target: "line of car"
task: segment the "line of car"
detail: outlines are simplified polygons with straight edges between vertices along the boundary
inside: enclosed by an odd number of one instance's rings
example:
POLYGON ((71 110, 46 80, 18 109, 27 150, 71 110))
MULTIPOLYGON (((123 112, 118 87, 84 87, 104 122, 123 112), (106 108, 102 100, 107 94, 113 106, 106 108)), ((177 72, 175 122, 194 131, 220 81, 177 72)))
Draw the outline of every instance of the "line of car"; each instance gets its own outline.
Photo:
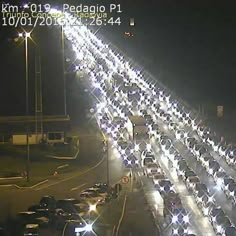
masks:
MULTIPOLYGON (((140 114, 144 114, 146 109, 154 110, 155 116, 153 120, 160 120, 168 122, 167 128, 174 130, 179 129, 176 132, 177 139, 186 138, 186 133, 183 129, 187 125, 195 129, 198 128, 195 120, 190 117, 191 115, 187 112, 174 101, 170 101, 170 96, 166 96, 161 89, 156 89, 153 85, 142 79, 141 75, 137 73, 126 64, 123 67, 123 59, 119 63, 114 56, 110 51, 105 49, 107 54, 107 58, 100 63, 101 71, 104 69, 104 77, 112 75, 107 72, 113 71, 113 75, 115 74, 113 69, 109 68, 108 57, 114 64, 118 64, 117 74, 120 74, 121 80, 125 80, 129 76, 132 82, 136 83, 139 91, 139 95, 130 91, 128 95, 125 86, 123 88, 121 84, 113 87, 115 96, 118 99, 114 99, 112 103, 116 105, 117 109, 115 111, 116 115, 121 117, 124 121, 133 110, 135 105, 140 114), (174 114, 178 119, 178 125, 174 124, 172 117, 174 114)), ((207 170, 209 170, 209 174, 216 175, 218 179, 218 170, 221 170, 213 159, 210 164, 206 157, 204 160, 206 164, 207 170)), ((166 149, 166 154, 174 157, 174 166, 176 166, 180 160, 180 156, 175 153, 173 148, 166 149)), ((162 134, 156 130, 157 126, 157 122, 150 130, 150 136, 158 137, 162 134)), ((112 132, 112 121, 108 122, 108 127, 103 126, 109 134, 118 133, 117 126, 115 132, 112 132)), ((105 83, 99 87, 102 95, 109 97, 108 93, 103 93, 109 91, 105 83)), ((94 81, 95 77, 96 79, 95 83, 106 80, 107 79, 101 80, 102 75, 98 76, 100 77, 92 76, 94 81)), ((137 159, 133 158, 131 159, 125 160, 127 164, 132 164, 132 160, 137 163, 137 159)), ((194 151, 200 153, 202 149, 196 145, 194 151)), ((121 154, 126 155, 126 148, 121 148, 121 154)), ((189 180, 188 187, 194 186, 194 184, 189 180)), ((166 143, 166 147, 168 146, 168 142, 163 139, 162 144, 166 143)), ((182 165, 179 165, 179 172, 183 171, 182 165)), ((223 153, 223 147, 218 149, 223 153)), ((149 119, 149 124, 151 127, 152 124, 149 119)), ((101 56, 98 50, 98 57, 101 56)), ((109 106, 111 104, 105 104, 109 106)), ((104 120, 108 120, 106 117, 104 120)), ((95 75, 96 72, 92 73, 95 75)))
POLYGON ((38 204, 28 207, 27 211, 17 213, 15 217, 11 220, 10 224, 15 226, 6 230, 12 235, 22 235, 27 236, 32 235, 37 236, 42 234, 42 230, 51 230, 61 231, 67 224, 67 229, 70 230, 82 233, 85 235, 92 230, 91 219, 91 212, 98 209, 113 198, 118 196, 113 188, 108 186, 106 183, 98 183, 85 190, 81 192, 78 199, 71 198, 61 199, 56 199, 52 196, 43 196, 40 200, 38 204))

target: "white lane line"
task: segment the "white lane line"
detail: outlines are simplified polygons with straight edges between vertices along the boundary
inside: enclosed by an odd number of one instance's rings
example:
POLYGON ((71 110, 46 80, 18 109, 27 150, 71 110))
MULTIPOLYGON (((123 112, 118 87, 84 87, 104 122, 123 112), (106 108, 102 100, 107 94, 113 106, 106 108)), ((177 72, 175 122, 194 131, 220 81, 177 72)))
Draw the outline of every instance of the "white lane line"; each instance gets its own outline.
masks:
POLYGON ((87 184, 85 183, 83 184, 82 184, 78 186, 71 189, 70 191, 74 191, 80 188, 85 185, 87 184))
POLYGON ((121 223, 123 219, 125 211, 127 198, 127 195, 125 195, 125 200, 124 198, 122 213, 118 223, 118 225, 116 229, 116 234, 114 235, 118 236, 119 231, 121 223))
POLYGON ((83 175, 96 168, 105 160, 105 155, 97 164, 92 167, 91 167, 84 171, 83 172, 72 175, 72 176, 62 180, 49 184, 45 186, 43 186, 39 188, 35 189, 37 191, 43 189, 48 188, 55 185, 59 184, 63 182, 65 182, 74 178, 76 178, 83 175))

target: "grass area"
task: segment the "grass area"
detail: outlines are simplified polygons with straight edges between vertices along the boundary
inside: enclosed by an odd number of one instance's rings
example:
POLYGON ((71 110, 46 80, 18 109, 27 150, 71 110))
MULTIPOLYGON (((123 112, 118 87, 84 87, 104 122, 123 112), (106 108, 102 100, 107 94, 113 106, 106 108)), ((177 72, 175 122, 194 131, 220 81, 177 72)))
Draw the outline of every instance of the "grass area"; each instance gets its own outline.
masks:
MULTIPOLYGON (((60 174, 76 171, 81 171, 95 164, 101 160, 102 154, 101 150, 102 146, 101 140, 95 134, 88 137, 86 136, 80 138, 79 149, 79 154, 77 158, 73 160, 62 160, 54 159, 47 156, 50 155, 57 155, 57 151, 63 156, 68 153, 70 146, 63 147, 65 146, 47 146, 45 151, 45 146, 38 146, 34 145, 30 146, 30 175, 31 183, 27 183, 26 179, 20 180, 14 180, 8 181, 0 180, 0 184, 19 184, 22 186, 28 185, 32 185, 53 176, 54 172, 56 171, 60 174), (57 168, 60 166, 65 166, 64 168, 57 168)), ((3 145, 5 146, 0 146, 0 177, 22 176, 23 173, 26 169, 26 159, 27 157, 26 152, 27 150, 25 146, 3 145)))

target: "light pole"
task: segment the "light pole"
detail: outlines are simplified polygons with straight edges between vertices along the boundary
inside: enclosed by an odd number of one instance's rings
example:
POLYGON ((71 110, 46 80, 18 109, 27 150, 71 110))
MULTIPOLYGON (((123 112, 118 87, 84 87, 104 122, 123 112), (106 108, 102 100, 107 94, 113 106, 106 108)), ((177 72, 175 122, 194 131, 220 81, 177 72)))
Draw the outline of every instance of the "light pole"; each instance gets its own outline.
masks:
POLYGON ((25 47, 25 79, 26 85, 25 83, 26 95, 26 117, 27 121, 26 128, 26 134, 27 152, 27 157, 26 168, 27 182, 31 181, 30 180, 30 157, 29 140, 29 126, 28 122, 29 110, 29 99, 28 82, 29 75, 28 70, 28 38, 30 38, 30 32, 25 32, 23 33, 19 33, 19 37, 24 37, 25 47))
POLYGON ((107 147, 107 182, 108 188, 110 183, 109 178, 109 141, 107 138, 107 145, 106 143, 107 147))
POLYGON ((62 55, 62 60, 63 76, 63 87, 64 103, 64 113, 66 117, 67 114, 67 101, 66 86, 66 79, 65 64, 65 46, 64 33, 63 24, 61 27, 61 39, 62 55))

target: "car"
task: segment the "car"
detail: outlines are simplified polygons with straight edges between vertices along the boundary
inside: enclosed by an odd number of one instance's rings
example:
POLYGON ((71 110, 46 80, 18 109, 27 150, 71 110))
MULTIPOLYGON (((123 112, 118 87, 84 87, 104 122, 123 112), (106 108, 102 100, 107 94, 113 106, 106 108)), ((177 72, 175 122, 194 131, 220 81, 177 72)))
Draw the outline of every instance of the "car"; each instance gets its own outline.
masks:
POLYGON ((176 225, 180 225, 184 228, 186 229, 188 227, 189 223, 189 217, 185 209, 183 208, 177 208, 175 209, 174 209, 172 213, 171 220, 172 226, 176 228, 176 225))
POLYGON ((223 186, 224 178, 227 178, 228 177, 226 173, 227 172, 222 171, 218 171, 214 173, 213 176, 213 177, 215 181, 217 186, 223 189, 223 186))
POLYGON ((92 224, 88 221, 90 220, 85 220, 81 217, 78 215, 74 215, 69 219, 65 220, 65 224, 67 225, 65 230, 66 234, 64 235, 86 235, 87 231, 89 234, 87 235, 92 235, 88 232, 91 232, 92 230, 92 224))
POLYGON ((142 161, 143 159, 148 157, 153 159, 154 162, 155 160, 155 156, 153 151, 152 150, 148 151, 146 150, 141 153, 141 157, 142 161))
POLYGON ((186 136, 187 135, 184 130, 177 130, 176 129, 175 134, 177 140, 181 140, 182 141, 186 136))
POLYGON ((175 191, 174 187, 170 180, 166 179, 162 180, 160 180, 158 184, 157 189, 160 193, 161 194, 174 193, 175 191))
POLYGON ((97 192, 99 195, 104 197, 105 198, 109 197, 108 196, 108 189, 107 188, 103 188, 94 186, 89 188, 88 187, 87 192, 89 190, 93 190, 97 192))
POLYGON ((221 207, 215 207, 214 209, 213 207, 209 213, 209 218, 211 223, 212 223, 216 220, 216 216, 225 216, 225 214, 221 207))
POLYGON ((132 153, 133 154, 131 154, 124 158, 123 162, 126 168, 138 167, 139 165, 139 161, 137 157, 132 153))
POLYGON ((199 191, 202 191, 207 193, 208 191, 208 189, 206 185, 202 183, 196 183, 195 186, 193 193, 195 197, 199 191))
POLYGON ((79 198, 81 201, 89 204, 93 204, 102 205, 106 203, 106 199, 97 193, 96 191, 92 190, 84 190, 79 196, 79 198))
POLYGON ((187 137, 185 140, 185 145, 191 150, 193 150, 195 144, 196 145, 198 143, 196 139, 192 137, 187 137))
POLYGON ((225 192, 226 194, 228 191, 228 189, 230 184, 235 182, 233 178, 231 177, 227 177, 223 179, 223 188, 225 189, 223 189, 225 192))
POLYGON ((24 227, 23 235, 26 236, 39 236, 39 225, 37 224, 26 224, 25 229, 24 227))
POLYGON ((185 170, 184 173, 184 179, 186 182, 187 178, 196 176, 195 172, 191 169, 189 168, 185 170))
POLYGON ((162 171, 160 167, 157 163, 148 163, 145 169, 146 171, 147 178, 148 177, 152 177, 156 174, 161 173, 162 171))
POLYGON ((207 152, 207 151, 203 144, 198 144, 198 143, 193 146, 194 153, 197 157, 198 160, 200 156, 203 156, 201 155, 207 152))
POLYGON ((224 236, 236 236, 236 228, 233 226, 229 226, 231 227, 226 227, 225 229, 224 236))
POLYGON ((145 157, 142 161, 142 167, 147 167, 148 164, 153 163, 154 163, 154 161, 152 157, 145 157))
POLYGON ((89 205, 87 203, 81 202, 82 201, 77 199, 71 198, 67 198, 69 199, 65 199, 57 200, 57 209, 61 209, 67 214, 79 214, 80 216, 84 216, 89 210, 89 205))
POLYGON ((185 172, 191 170, 188 166, 188 165, 183 162, 182 164, 181 162, 181 164, 177 166, 177 176, 180 178, 184 179, 185 178, 184 175, 185 177, 185 172))
POLYGON ((209 216, 209 214, 211 211, 213 209, 217 207, 214 202, 214 200, 212 201, 210 201, 208 196, 206 195, 204 195, 203 199, 202 197, 202 202, 199 204, 197 205, 200 206, 202 212, 204 216, 209 216))
POLYGON ((158 173, 160 174, 156 174, 154 175, 152 180, 153 180, 154 185, 155 187, 157 183, 158 186, 160 180, 166 179, 166 176, 164 174, 158 173))
POLYGON ((234 166, 236 163, 236 155, 233 156, 229 155, 230 156, 226 156, 226 160, 227 164, 234 167, 234 166))
POLYGON ((172 227, 172 232, 171 236, 187 236, 188 234, 188 228, 185 228, 180 225, 176 225, 175 227, 172 227))
POLYGON ((230 183, 227 187, 227 189, 225 193, 226 193, 226 194, 229 198, 234 196, 234 191, 236 191, 236 183, 234 182, 230 183))
POLYGON ((204 157, 200 159, 203 167, 206 169, 209 167, 209 163, 212 161, 214 161, 214 158, 212 156, 208 155, 209 156, 204 156, 204 157))
POLYGON ((227 147, 223 145, 220 145, 218 149, 218 151, 221 156, 225 156, 226 155, 227 147))
POLYGON ((223 234, 226 228, 231 227, 232 225, 228 217, 222 215, 218 215, 215 217, 215 221, 212 222, 213 227, 216 233, 219 234, 223 234))
POLYGON ((196 176, 188 176, 186 179, 186 186, 189 191, 193 191, 194 190, 197 183, 200 183, 200 181, 198 177, 196 176))
POLYGON ((220 171, 221 168, 219 164, 216 160, 211 160, 210 162, 209 160, 209 164, 206 168, 206 172, 207 171, 209 175, 213 175, 215 172, 220 171))
POLYGON ((49 218, 44 216, 40 215, 40 213, 31 211, 24 211, 26 212, 21 212, 17 213, 16 218, 17 226, 22 229, 24 229, 27 224, 38 224, 40 228, 41 227, 48 227, 49 225, 49 218))
POLYGON ((40 206, 40 207, 49 209, 50 210, 54 210, 56 207, 56 199, 52 196, 43 196, 40 200, 39 204, 40 206))
POLYGON ((178 130, 178 124, 174 122, 170 122, 168 125, 169 130, 174 130, 174 131, 178 130))

